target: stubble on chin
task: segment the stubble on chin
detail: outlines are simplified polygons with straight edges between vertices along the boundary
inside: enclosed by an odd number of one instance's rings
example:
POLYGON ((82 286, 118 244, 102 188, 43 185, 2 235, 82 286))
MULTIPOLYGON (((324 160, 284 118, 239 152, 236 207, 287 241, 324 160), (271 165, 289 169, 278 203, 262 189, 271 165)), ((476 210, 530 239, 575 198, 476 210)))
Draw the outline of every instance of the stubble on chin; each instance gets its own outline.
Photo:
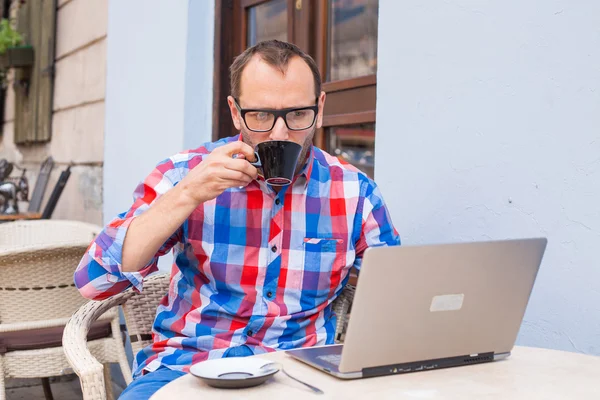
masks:
POLYGON ((312 146, 313 139, 316 131, 314 127, 310 134, 306 137, 304 142, 302 146, 302 150, 299 157, 298 162, 295 173, 297 175, 304 167, 306 163, 306 159, 309 153, 312 146))

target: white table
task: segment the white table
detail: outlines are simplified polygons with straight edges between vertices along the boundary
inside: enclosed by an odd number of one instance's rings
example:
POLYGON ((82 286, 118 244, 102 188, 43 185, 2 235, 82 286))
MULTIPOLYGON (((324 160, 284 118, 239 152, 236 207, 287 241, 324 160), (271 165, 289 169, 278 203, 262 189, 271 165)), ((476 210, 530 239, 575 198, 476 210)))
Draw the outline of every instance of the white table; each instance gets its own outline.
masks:
POLYGON ((347 381, 335 378, 293 359, 282 352, 272 353, 259 356, 283 363, 286 372, 323 390, 326 395, 318 395, 279 372, 264 384, 253 388, 241 389, 218 389, 208 386, 200 379, 188 374, 179 378, 160 389, 150 400, 225 399, 277 399, 282 398, 286 400, 314 398, 318 399, 333 398, 354 399, 497 399, 508 400, 561 399, 600 399, 600 357, 552 350, 523 347, 515 347, 511 356, 506 360, 476 365, 347 381))

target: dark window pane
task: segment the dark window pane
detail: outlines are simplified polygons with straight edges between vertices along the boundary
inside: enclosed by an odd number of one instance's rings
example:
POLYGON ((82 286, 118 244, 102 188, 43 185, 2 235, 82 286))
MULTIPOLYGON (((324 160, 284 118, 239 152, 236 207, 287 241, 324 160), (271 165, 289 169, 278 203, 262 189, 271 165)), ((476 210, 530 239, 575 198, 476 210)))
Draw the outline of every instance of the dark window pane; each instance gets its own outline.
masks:
POLYGON ((329 0, 329 48, 327 81, 340 80, 369 75, 376 73, 377 63, 378 0, 329 0))
POLYGON ((329 150, 330 154, 334 155, 347 162, 352 164, 364 172, 370 177, 374 178, 374 157, 375 123, 366 123, 364 124, 351 125, 327 128, 327 132, 329 141, 329 150))
POLYGON ((250 47, 261 41, 275 39, 287 41, 287 0, 273 0, 248 9, 248 17, 247 46, 250 47))

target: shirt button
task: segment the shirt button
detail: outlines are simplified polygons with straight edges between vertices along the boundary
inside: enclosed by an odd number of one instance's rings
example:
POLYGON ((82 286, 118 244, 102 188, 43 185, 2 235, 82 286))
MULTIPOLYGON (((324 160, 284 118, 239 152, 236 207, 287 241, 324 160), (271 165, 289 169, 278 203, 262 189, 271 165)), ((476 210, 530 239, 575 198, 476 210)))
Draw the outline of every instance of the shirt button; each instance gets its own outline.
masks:
POLYGON ((274 251, 274 254, 277 250, 277 246, 273 246, 271 249, 273 253, 274 251))
POLYGON ((273 296, 272 292, 270 291, 268 292, 267 293, 267 297, 270 298, 273 296))
POLYGON ((252 330, 248 330, 247 332, 247 336, 252 336, 253 335, 253 331, 252 330))
POLYGON ((275 202, 276 205, 279 205, 280 203, 280 199, 276 199, 275 202))

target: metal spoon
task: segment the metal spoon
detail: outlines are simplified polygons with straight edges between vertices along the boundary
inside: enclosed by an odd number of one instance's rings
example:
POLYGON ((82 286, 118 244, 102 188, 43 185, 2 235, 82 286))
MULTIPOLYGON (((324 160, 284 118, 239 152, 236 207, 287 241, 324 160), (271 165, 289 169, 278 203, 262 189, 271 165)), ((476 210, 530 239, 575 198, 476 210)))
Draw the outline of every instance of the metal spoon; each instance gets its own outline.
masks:
POLYGON ((318 394, 324 394, 324 392, 318 388, 296 378, 292 376, 284 370, 283 364, 275 362, 271 362, 262 366, 260 369, 265 371, 269 371, 270 372, 274 370, 279 370, 283 372, 286 376, 294 380, 299 383, 303 384, 309 388, 314 392, 318 394))

